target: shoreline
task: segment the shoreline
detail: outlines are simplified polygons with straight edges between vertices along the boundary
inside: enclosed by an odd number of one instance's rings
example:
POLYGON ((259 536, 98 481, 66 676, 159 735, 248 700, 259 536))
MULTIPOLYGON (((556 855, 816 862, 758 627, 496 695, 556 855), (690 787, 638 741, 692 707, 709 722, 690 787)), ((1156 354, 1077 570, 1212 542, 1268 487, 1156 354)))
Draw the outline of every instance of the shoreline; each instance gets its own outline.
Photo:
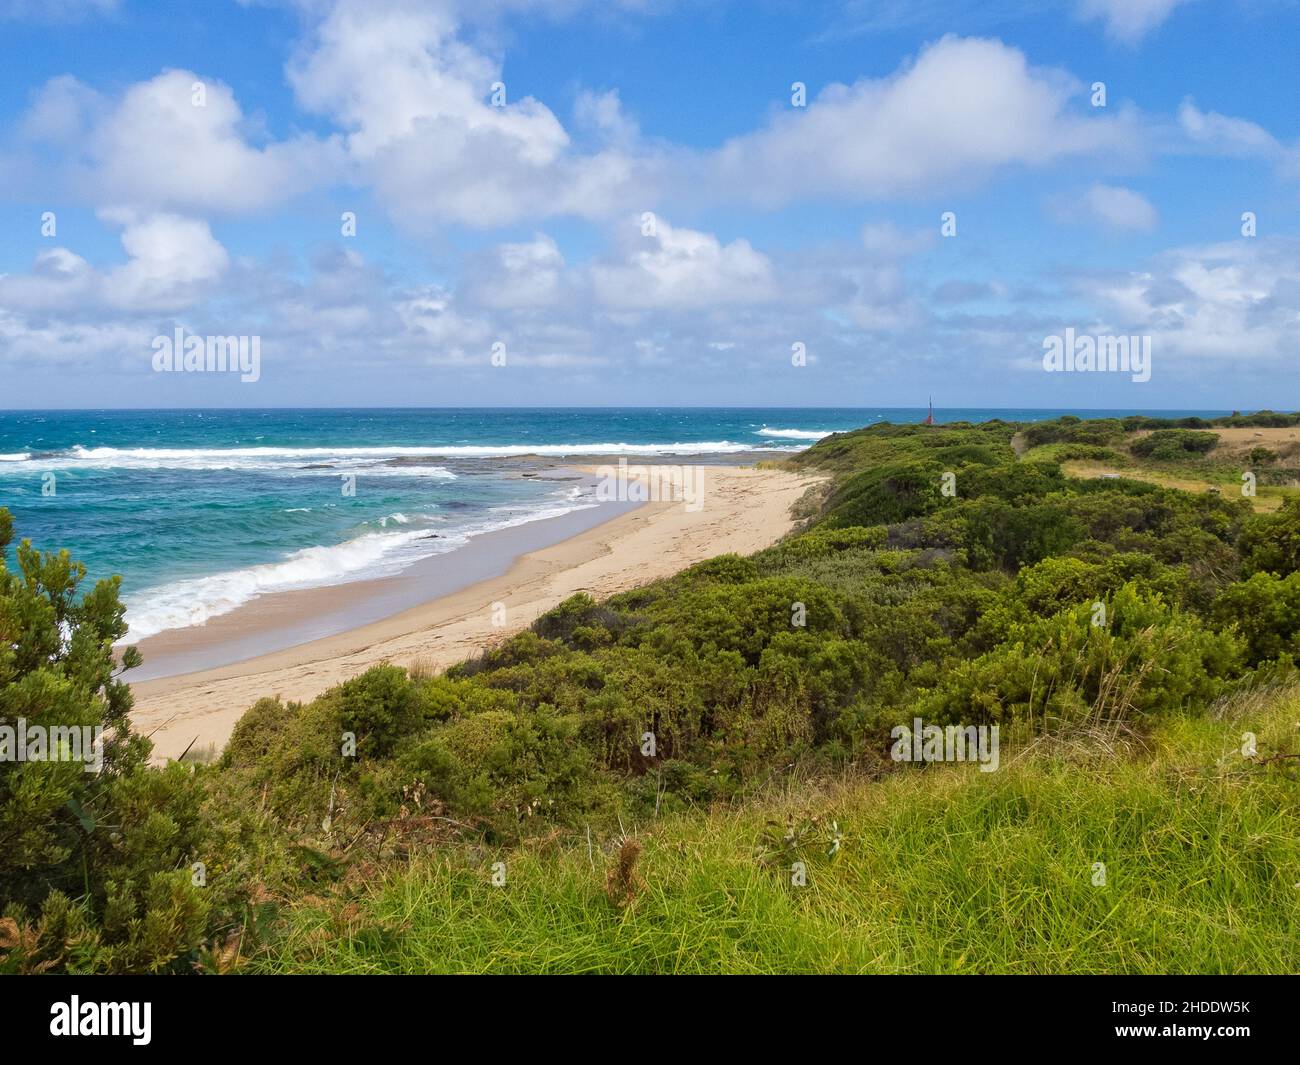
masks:
MULTIPOLYGON (((627 512, 629 504, 601 503, 579 506, 566 513, 524 521, 517 524, 470 535, 467 542, 453 550, 418 558, 396 573, 265 593, 201 624, 155 633, 135 643, 146 661, 134 674, 137 684, 215 670, 352 631, 464 589, 475 583, 503 575, 517 558, 591 530, 627 512)), ((595 483, 575 470, 573 480, 595 483)))
MULTIPOLYGON (((673 573, 719 553, 750 553, 772 544, 794 526, 789 509, 822 476, 812 473, 733 466, 701 465, 708 480, 704 505, 693 511, 680 502, 645 502, 557 542, 518 553, 503 573, 481 579, 388 616, 343 631, 217 667, 134 682, 133 728, 153 739, 155 762, 178 756, 192 744, 194 751, 220 750, 243 712, 261 697, 278 696, 287 701, 305 701, 381 662, 439 670, 471 656, 519 631, 570 595, 583 591, 599 599, 673 573)), ((169 653, 180 656, 211 637, 202 626, 168 633, 169 653)), ((294 598, 309 615, 346 585, 282 595, 294 598)), ((576 468, 589 475, 596 467, 588 465, 576 468)), ((663 462, 644 462, 645 467, 663 466, 663 462)))

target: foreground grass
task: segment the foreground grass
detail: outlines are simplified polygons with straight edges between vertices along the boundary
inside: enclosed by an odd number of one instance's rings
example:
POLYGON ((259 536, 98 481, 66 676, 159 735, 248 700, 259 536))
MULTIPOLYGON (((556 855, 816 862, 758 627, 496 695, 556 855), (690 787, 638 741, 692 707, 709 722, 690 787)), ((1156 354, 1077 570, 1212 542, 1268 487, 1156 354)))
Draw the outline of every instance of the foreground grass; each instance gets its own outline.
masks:
POLYGON ((984 774, 967 765, 910 769, 881 779, 799 784, 741 808, 679 816, 629 830, 645 848, 634 870, 635 902, 621 907, 606 894, 613 847, 576 838, 501 853, 456 845, 359 886, 308 900, 289 912, 282 933, 251 961, 253 971, 356 973, 493 972, 511 973, 818 972, 1000 973, 1194 973, 1297 972, 1300 964, 1300 760, 1273 756, 1300 750, 1300 698, 1294 692, 1239 700, 1204 718, 1168 721, 1141 742, 1053 741, 1005 758, 1000 771, 984 774), (819 818, 806 843, 763 859, 756 852, 769 821, 801 823, 819 818), (843 835, 839 856, 830 860, 825 843, 832 820, 843 835), (1246 730, 1258 736, 1258 756, 1247 760, 1239 750, 1246 730), (793 860, 807 863, 807 886, 790 886, 793 860), (506 885, 490 884, 495 862, 505 863, 506 885), (1093 885, 1097 862, 1105 863, 1105 885, 1093 885))

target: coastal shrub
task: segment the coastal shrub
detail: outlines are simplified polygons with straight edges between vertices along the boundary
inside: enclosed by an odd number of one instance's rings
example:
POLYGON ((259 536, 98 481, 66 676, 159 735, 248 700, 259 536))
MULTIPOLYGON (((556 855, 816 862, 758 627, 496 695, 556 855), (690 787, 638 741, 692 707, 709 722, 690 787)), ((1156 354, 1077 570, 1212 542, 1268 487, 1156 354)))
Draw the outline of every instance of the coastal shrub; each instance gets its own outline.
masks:
POLYGON ((978 570, 997 566, 1013 570, 1024 564, 1036 562, 1050 555, 1065 551, 1083 538, 1084 528, 1081 522, 1060 505, 1049 503, 1014 505, 998 499, 981 500, 969 510, 967 518, 968 531, 966 544, 970 565, 978 570))
POLYGON ((888 530, 884 525, 865 528, 857 526, 835 528, 818 528, 808 533, 790 538, 759 554, 756 558, 763 561, 774 559, 805 559, 834 556, 845 551, 862 549, 873 550, 884 546, 888 537, 888 530))
POLYGON ((956 485, 958 496, 963 499, 995 498, 1017 505, 1038 502, 1050 493, 1059 491, 1066 486, 1066 480, 1059 466, 1053 462, 1026 461, 987 468, 965 469, 958 476, 956 485))
MULTIPOLYGON (((532 626, 532 632, 542 639, 572 644, 576 633, 584 632, 590 640, 590 630, 601 629, 614 634, 634 624, 633 619, 596 601, 585 593, 578 593, 570 597, 537 619, 532 626)), ((516 651, 528 644, 515 644, 516 651)))
POLYGON ((1193 615, 1173 610, 1157 595, 1144 594, 1129 583, 1108 600, 1106 623, 1098 626, 1090 603, 1049 616, 1010 625, 1005 640, 991 651, 975 659, 957 663, 951 675, 919 703, 926 719, 944 723, 986 722, 1020 726, 1022 731, 1051 730, 1070 724, 1119 722, 1204 704, 1224 690, 1226 682, 1240 672, 1244 657, 1242 643, 1231 634, 1212 631, 1193 615))
POLYGON ((716 556, 688 568, 683 574, 683 578, 734 584, 742 584, 758 577, 758 568, 752 560, 732 553, 716 556))
POLYGON ((948 469, 970 466, 992 467, 1004 464, 1010 456, 1004 453, 1005 449, 1000 449, 989 445, 970 443, 960 443, 932 449, 931 456, 935 461, 945 465, 948 469))
POLYGON ((1165 565, 1151 556, 1140 552, 1121 552, 1107 555, 1097 561, 1068 556, 1051 557, 1019 570, 1014 584, 1004 591, 993 614, 1005 622, 1050 616, 1083 604, 1093 604, 1107 600, 1123 586, 1130 585, 1145 595, 1157 595, 1166 603, 1183 606, 1189 591, 1185 569, 1165 565))
POLYGON ((1157 430, 1173 428, 1186 429, 1209 429, 1216 425, 1226 425, 1231 423, 1233 419, 1223 418, 1208 420, 1195 416, 1191 416, 1175 419, 1164 419, 1141 415, 1134 415, 1120 419, 1126 433, 1147 430, 1157 430))
POLYGON ((355 734, 357 757, 384 757, 392 752, 401 738, 411 733, 424 721, 426 702, 420 687, 409 679, 405 670, 391 665, 379 665, 342 684, 338 690, 338 714, 343 731, 355 734))
MULTIPOLYGON (((191 878, 189 866, 203 851, 202 789, 190 767, 173 765, 161 771, 148 768, 149 743, 130 729, 131 692, 120 678, 112 647, 126 632, 116 577, 82 591, 85 569, 65 552, 43 555, 24 540, 15 550, 16 572, 4 562, 14 534, 10 512, 0 508, 0 727, 0 743, 6 747, 0 770, 0 971, 56 972, 157 971, 175 968, 200 945, 208 929, 210 901, 191 878), (25 733, 27 758, 18 760, 19 732, 25 733)), ((130 649, 122 656, 121 669, 138 664, 139 654, 130 649)))
POLYGON ((596 783, 596 768, 589 749, 578 741, 580 723, 574 715, 558 713, 555 708, 544 704, 531 710, 514 712, 494 710, 463 716, 433 729, 403 752, 398 760, 407 777, 420 782, 460 817, 481 819, 500 837, 514 837, 521 821, 567 819, 579 816, 603 797, 596 783))
POLYGON ((356 759, 343 756, 344 730, 340 691, 336 688, 304 705, 296 702, 283 703, 279 698, 262 698, 238 720, 218 765, 233 771, 260 795, 259 802, 283 820, 294 832, 314 832, 330 813, 330 793, 342 775, 345 789, 356 774, 356 759))
POLYGON ((1245 581, 1229 586, 1213 605, 1212 615, 1219 624, 1234 626, 1245 641, 1248 665, 1256 665, 1285 656, 1295 660, 1300 653, 1300 572, 1293 572, 1284 577, 1265 572, 1257 572, 1245 581))
POLYGON ((1164 461, 1176 461, 1190 456, 1206 454, 1218 444, 1218 436, 1211 432, 1201 432, 1184 429, 1156 429, 1146 436, 1136 439, 1129 445, 1133 455, 1164 461))
POLYGON ((1212 424, 1233 427, 1266 428, 1290 428, 1300 425, 1300 413, 1285 413, 1263 410, 1249 414, 1241 414, 1235 411, 1231 416, 1215 419, 1212 424))
POLYGON ((1070 461, 1084 461, 1094 463, 1102 463, 1112 466, 1122 466, 1131 463, 1129 455, 1107 446, 1071 443, 1056 443, 1045 445, 1035 450, 1032 455, 1035 461, 1062 463, 1070 461))
POLYGON ((1279 576, 1285 576, 1300 570, 1300 500, 1288 499, 1277 513, 1266 515, 1258 515, 1247 521, 1237 544, 1243 560, 1245 573, 1269 572, 1279 576))
POLYGON ((829 500, 825 521, 831 526, 869 526, 896 522, 930 513, 941 506, 944 501, 941 491, 941 475, 946 472, 943 466, 933 463, 902 463, 894 462, 850 476, 834 490, 829 500))

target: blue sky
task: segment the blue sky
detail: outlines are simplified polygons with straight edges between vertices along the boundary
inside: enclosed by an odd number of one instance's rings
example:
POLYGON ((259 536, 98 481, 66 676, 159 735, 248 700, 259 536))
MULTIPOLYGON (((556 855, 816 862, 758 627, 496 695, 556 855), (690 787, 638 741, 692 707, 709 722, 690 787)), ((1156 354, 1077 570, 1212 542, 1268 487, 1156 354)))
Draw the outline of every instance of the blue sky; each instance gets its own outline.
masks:
POLYGON ((911 405, 1161 408, 1297 408, 1292 358, 1300 325, 1300 118, 1292 69, 1300 43, 1300 8, 1283 0, 1064 0, 1060 3, 727 0, 476 0, 304 0, 298 3, 136 3, 131 0, 0 0, 0 407, 554 404, 911 405), (153 341, 175 332, 261 338, 260 377, 153 371, 153 341), (1094 336, 1150 336, 1150 381, 1124 373, 1047 373, 1043 341, 1068 329, 1094 336), (806 106, 792 106, 792 83, 806 84, 806 106), (341 233, 343 211, 356 214, 356 236, 341 233), (943 213, 956 214, 956 235, 941 235, 943 213), (1105 83, 1105 107, 1092 106, 1093 82, 1105 83), (1242 213, 1255 214, 1256 235, 1242 235, 1242 213))

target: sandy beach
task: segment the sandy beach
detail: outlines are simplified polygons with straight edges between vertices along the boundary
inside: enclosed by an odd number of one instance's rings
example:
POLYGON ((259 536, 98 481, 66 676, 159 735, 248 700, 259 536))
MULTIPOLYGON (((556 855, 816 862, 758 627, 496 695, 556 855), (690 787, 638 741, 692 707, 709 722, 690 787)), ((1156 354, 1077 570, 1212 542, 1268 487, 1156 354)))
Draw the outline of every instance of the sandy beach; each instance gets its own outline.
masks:
MULTIPOLYGON (((557 543, 519 555, 506 572, 360 627, 227 665, 133 684, 135 704, 131 717, 136 729, 152 738, 156 761, 178 756, 191 744, 196 751, 221 749, 243 711, 264 695, 303 702, 381 662, 439 670, 473 655, 531 624, 540 615, 577 591, 601 598, 665 576, 719 553, 750 553, 773 543, 793 527, 790 508, 819 478, 816 474, 724 466, 706 466, 702 505, 695 508, 679 502, 648 502, 557 543)), ((169 652, 178 653, 212 638, 205 625, 168 633, 169 652)), ((293 598, 296 612, 320 610, 336 589, 319 589, 293 598)), ((228 636, 232 626, 265 626, 268 612, 249 608, 223 624, 228 636)))

